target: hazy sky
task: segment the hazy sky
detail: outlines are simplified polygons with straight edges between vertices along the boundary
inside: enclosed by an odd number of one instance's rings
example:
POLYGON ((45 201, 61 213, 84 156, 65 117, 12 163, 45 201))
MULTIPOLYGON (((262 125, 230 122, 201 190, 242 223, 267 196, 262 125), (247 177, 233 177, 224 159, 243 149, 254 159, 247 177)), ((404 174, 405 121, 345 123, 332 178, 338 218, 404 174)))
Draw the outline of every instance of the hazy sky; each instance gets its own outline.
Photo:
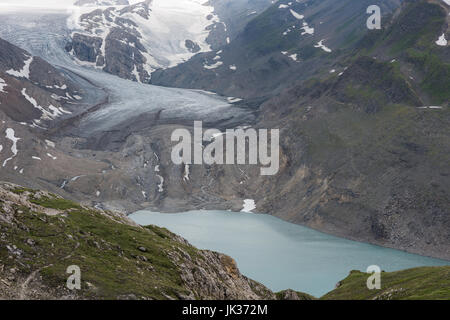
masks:
MULTIPOLYGON (((72 6, 78 0, 0 0, 0 10, 10 7, 38 8, 43 8, 64 9, 72 6)), ((143 1, 145 0, 129 0, 129 3, 132 4, 143 1)))
POLYGON ((73 0, 0 0, 0 11, 2 6, 3 7, 40 7, 60 9, 61 8, 66 8, 72 6, 75 1, 73 0))

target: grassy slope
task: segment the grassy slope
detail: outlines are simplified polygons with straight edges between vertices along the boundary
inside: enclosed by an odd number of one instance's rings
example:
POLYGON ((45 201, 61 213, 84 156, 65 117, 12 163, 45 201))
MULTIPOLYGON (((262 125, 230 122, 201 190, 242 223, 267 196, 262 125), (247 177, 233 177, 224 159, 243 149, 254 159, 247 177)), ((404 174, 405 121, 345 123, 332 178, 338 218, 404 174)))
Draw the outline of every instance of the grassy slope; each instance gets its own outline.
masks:
POLYGON ((15 228, 0 220, 0 229, 6 236, 2 241, 13 244, 22 251, 20 264, 9 258, 10 254, 5 246, 0 246, 0 260, 6 269, 19 268, 18 273, 26 275, 35 270, 45 267, 41 272, 44 283, 53 288, 64 286, 67 279, 66 268, 71 265, 79 265, 82 270, 83 286, 81 296, 111 299, 121 295, 132 293, 137 296, 143 296, 158 299, 164 299, 164 295, 175 296, 187 293, 176 268, 166 255, 167 249, 179 248, 189 253, 192 257, 196 257, 196 250, 187 245, 183 245, 174 240, 174 236, 166 230, 150 226, 145 230, 125 224, 121 224, 102 216, 100 212, 83 208, 78 205, 66 200, 48 197, 34 202, 48 208, 68 210, 64 216, 49 216, 45 214, 31 211, 28 207, 18 206, 15 217, 20 222, 15 228), (93 285, 94 290, 86 286, 87 281, 93 285), (141 252, 138 247, 145 247, 147 251, 141 252), (77 255, 70 256, 76 250, 77 255))
POLYGON ((450 266, 446 267, 424 267, 394 272, 382 272, 381 279, 382 290, 368 290, 366 284, 369 274, 356 271, 352 271, 348 277, 341 282, 338 288, 323 296, 321 299, 326 300, 370 300, 374 299, 387 300, 450 300, 450 266))
POLYGON ((449 47, 440 47, 435 44, 438 35, 442 34, 443 27, 446 23, 446 12, 441 6, 427 1, 418 1, 407 6, 389 27, 385 32, 374 33, 361 42, 360 49, 369 54, 384 52, 384 54, 396 57, 407 63, 411 64, 414 69, 421 74, 421 79, 419 85, 420 89, 429 96, 431 101, 437 104, 446 103, 450 98, 450 63, 448 59, 449 47))

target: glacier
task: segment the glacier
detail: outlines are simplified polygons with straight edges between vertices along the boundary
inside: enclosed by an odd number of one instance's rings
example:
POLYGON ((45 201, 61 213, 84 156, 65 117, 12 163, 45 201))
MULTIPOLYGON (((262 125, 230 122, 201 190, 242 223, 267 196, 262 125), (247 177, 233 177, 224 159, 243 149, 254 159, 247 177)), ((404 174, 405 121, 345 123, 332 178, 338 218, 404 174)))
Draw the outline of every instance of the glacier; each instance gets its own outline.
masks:
POLYGON ((67 26, 67 19, 70 12, 58 11, 50 12, 38 10, 30 12, 21 10, 16 11, 0 11, 0 37, 26 50, 35 56, 39 56, 55 66, 63 73, 83 88, 83 104, 88 108, 102 103, 107 97, 108 101, 85 116, 79 124, 78 132, 83 136, 91 136, 103 131, 113 130, 117 125, 128 119, 132 119, 146 114, 160 112, 160 120, 166 123, 192 122, 196 120, 211 123, 222 128, 218 123, 236 125, 243 122, 251 122, 254 117, 253 113, 248 109, 230 104, 225 97, 197 90, 193 90, 161 87, 129 81, 96 69, 77 64, 64 50, 64 45, 69 39, 71 30, 67 26))

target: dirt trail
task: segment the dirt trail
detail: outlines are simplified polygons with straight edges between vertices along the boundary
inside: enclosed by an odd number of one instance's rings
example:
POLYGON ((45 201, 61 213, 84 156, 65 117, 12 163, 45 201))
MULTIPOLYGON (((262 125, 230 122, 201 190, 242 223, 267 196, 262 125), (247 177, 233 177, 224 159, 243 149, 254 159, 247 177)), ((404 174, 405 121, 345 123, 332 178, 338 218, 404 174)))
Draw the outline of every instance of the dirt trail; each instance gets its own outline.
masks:
MULTIPOLYGON (((49 264, 32 272, 21 285, 20 288, 18 300, 27 300, 27 291, 29 283, 34 280, 37 275, 43 270, 45 269, 53 266, 53 264, 49 264)), ((78 241, 77 243, 71 254, 67 255, 60 260, 66 260, 72 257, 75 250, 79 248, 80 244, 78 241)))

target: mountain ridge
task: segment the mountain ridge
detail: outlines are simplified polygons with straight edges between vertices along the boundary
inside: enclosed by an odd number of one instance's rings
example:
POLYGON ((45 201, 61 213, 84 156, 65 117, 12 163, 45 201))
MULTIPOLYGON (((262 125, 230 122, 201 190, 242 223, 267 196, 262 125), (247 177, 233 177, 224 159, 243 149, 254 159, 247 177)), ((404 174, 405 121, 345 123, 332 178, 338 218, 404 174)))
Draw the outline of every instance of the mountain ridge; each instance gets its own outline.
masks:
MULTIPOLYGON (((12 140, 3 136, 2 160, 7 160, 14 145, 14 139, 19 138, 19 156, 8 161, 4 174, 6 180, 52 191, 99 207, 120 209, 129 212, 145 208, 168 212, 202 209, 242 210, 243 199, 254 199, 258 211, 272 214, 280 218, 353 240, 364 241, 420 254, 449 259, 448 170, 448 88, 449 47, 436 43, 441 34, 448 35, 448 7, 437 1, 413 1, 405 4, 388 19, 382 30, 361 34, 347 49, 340 52, 330 45, 331 53, 313 45, 315 41, 306 44, 320 57, 328 61, 314 77, 300 78, 281 89, 279 93, 261 97, 249 104, 236 101, 228 108, 231 117, 242 111, 233 121, 224 123, 223 113, 204 127, 220 125, 223 130, 228 126, 249 125, 255 128, 281 128, 280 171, 279 176, 263 178, 255 166, 205 166, 173 165, 170 158, 171 142, 169 138, 175 128, 193 129, 188 120, 164 118, 165 110, 154 110, 126 119, 90 137, 87 133, 89 128, 64 130, 39 139, 9 122, 1 128, 15 130, 12 140), (22 143, 29 168, 24 176, 18 175, 23 165, 15 163, 22 156, 22 143), (55 161, 52 167, 43 163, 35 157, 55 161), (404 37, 404 30, 413 30, 409 37, 404 37), (56 149, 45 142, 55 143, 56 149), (418 16, 423 23, 417 25, 418 16)), ((277 18, 299 21, 290 11, 274 6, 266 14, 273 12, 277 18)), ((303 64, 280 52, 280 58, 295 64, 303 64)), ((90 120, 90 114, 84 114, 80 120, 90 120)), ((303 12, 295 7, 297 15, 303 12)))

